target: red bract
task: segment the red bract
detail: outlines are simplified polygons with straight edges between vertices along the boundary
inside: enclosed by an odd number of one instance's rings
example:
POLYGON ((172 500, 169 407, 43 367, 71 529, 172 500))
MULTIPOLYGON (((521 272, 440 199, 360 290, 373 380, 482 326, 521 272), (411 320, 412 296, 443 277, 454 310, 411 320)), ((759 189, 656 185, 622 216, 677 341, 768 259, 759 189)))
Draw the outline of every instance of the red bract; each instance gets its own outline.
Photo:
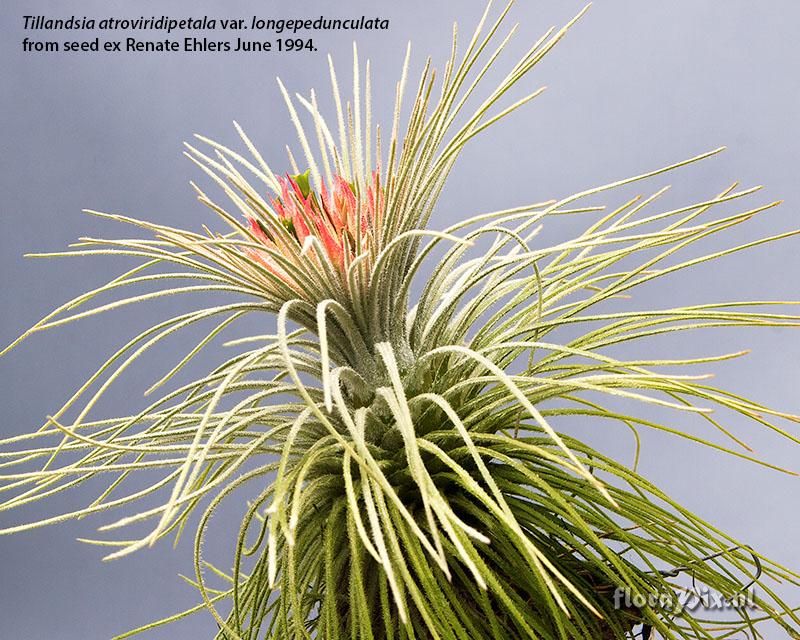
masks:
MULTIPOLYGON (((384 199, 378 172, 374 173, 371 183, 360 197, 352 184, 340 176, 335 176, 330 187, 322 183, 319 194, 308 188, 308 173, 295 176, 279 177, 281 197, 272 198, 270 204, 278 218, 257 219, 248 216, 249 228, 257 240, 271 250, 286 257, 289 262, 296 263, 301 260, 312 260, 319 264, 325 257, 335 269, 343 274, 357 256, 365 254, 369 264, 377 241, 384 208, 384 199), (319 243, 310 241, 313 236, 319 243)), ((279 263, 271 253, 246 247, 245 254, 291 285, 295 284, 288 269, 279 263)))

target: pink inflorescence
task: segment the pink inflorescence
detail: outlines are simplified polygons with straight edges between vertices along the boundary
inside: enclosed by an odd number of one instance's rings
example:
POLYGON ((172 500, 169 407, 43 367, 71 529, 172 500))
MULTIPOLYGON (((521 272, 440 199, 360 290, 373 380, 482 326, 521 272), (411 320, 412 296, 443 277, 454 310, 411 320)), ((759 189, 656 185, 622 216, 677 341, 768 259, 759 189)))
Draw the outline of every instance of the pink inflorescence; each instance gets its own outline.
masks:
POLYGON ((322 250, 332 265, 342 274, 357 256, 367 253, 368 261, 377 238, 384 209, 384 198, 377 171, 360 199, 357 195, 356 187, 340 176, 335 176, 330 190, 323 182, 319 195, 309 188, 308 173, 278 178, 282 194, 272 199, 270 203, 285 234, 280 228, 272 229, 260 219, 247 216, 250 230, 257 240, 272 251, 263 251, 249 247, 245 249, 247 255, 289 284, 293 284, 289 268, 269 254, 275 252, 295 263, 300 259, 318 260, 316 253, 322 250), (320 243, 308 251, 308 238, 316 237, 320 243))

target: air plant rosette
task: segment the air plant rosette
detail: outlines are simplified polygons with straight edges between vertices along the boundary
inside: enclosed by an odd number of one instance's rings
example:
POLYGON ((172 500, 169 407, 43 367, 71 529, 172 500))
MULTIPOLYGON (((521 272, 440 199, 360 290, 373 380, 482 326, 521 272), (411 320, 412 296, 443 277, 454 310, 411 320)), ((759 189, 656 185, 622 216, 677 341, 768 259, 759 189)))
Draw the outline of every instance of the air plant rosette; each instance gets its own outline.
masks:
POLYGON ((354 47, 352 97, 343 97, 330 62, 335 118, 323 119, 315 94, 293 97, 279 84, 299 138, 299 154, 277 175, 237 124, 246 152, 240 153, 200 136, 204 151, 187 144, 187 153, 228 199, 223 205, 195 185, 200 200, 229 225, 229 231, 197 233, 117 215, 89 212, 143 229, 145 239, 83 239, 61 256, 134 256, 140 264, 58 308, 19 338, 130 304, 167 296, 219 294, 220 302, 162 320, 127 342, 35 433, 5 439, 5 511, 98 478, 108 479, 106 487, 87 508, 2 530, 7 534, 146 501, 148 505, 100 528, 111 560, 194 529, 197 607, 122 635, 126 637, 204 609, 215 617, 217 638, 438 638, 628 638, 656 633, 662 638, 756 637, 763 621, 797 638, 800 617, 774 590, 775 580, 797 588, 800 577, 692 514, 638 473, 635 462, 616 460, 561 429, 563 420, 619 424, 635 435, 648 428, 791 474, 753 456, 710 411, 716 406, 799 442, 781 423, 798 419, 716 387, 693 370, 739 355, 621 359, 608 354, 624 341, 644 351, 649 337, 710 327, 797 327, 798 317, 782 311, 788 303, 739 302, 634 310, 623 297, 637 286, 794 233, 789 232, 687 259, 681 253, 695 244, 755 218, 778 203, 741 204, 758 189, 728 187, 699 202, 668 210, 657 208, 664 189, 605 208, 588 202, 715 155, 719 150, 553 201, 476 215, 439 232, 426 228, 451 169, 467 142, 541 93, 541 88, 505 107, 503 101, 578 20, 543 34, 493 88, 485 78, 516 29, 505 26, 510 5, 497 15, 488 8, 460 54, 455 29, 451 54, 438 77, 429 59, 412 85, 408 50, 397 85, 394 115, 388 135, 372 122, 370 64, 362 68, 354 47), (134 415, 96 419, 94 405, 125 370, 171 335, 205 325, 202 339, 148 391, 173 387, 134 415), (202 557, 204 535, 217 507, 243 489, 253 493, 236 533, 231 567, 216 567, 202 557), (174 377, 228 328, 254 315, 270 333, 229 340, 232 355, 197 380, 176 385, 174 377), (749 593, 748 607, 736 607, 722 620, 688 608, 675 610, 659 605, 685 588, 681 576, 727 597, 749 593), (727 440, 705 439, 636 413, 654 406, 709 425, 727 440), (539 241, 542 226, 562 215, 589 220, 583 232, 552 245, 539 241), (130 478, 156 470, 158 479, 144 488, 127 489, 130 478), (145 536, 112 538, 118 530, 149 525, 145 536), (620 589, 640 604, 620 606, 620 589), (116 301, 96 305, 95 298, 109 293, 116 301), (126 297, 126 287, 152 287, 126 297))

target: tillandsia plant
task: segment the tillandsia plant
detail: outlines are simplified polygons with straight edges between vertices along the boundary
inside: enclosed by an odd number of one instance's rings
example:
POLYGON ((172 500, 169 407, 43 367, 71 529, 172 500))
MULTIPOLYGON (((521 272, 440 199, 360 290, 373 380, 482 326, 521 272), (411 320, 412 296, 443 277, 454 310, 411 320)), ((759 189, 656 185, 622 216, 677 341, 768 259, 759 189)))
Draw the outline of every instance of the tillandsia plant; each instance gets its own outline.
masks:
POLYGON ((702 201, 665 211, 657 207, 664 188, 605 209, 588 201, 714 155, 717 151, 555 200, 477 215, 438 232, 426 228, 453 165, 467 142, 541 93, 540 89, 505 107, 504 98, 559 41, 575 20, 535 42, 496 87, 485 90, 486 76, 516 29, 503 27, 510 6, 495 16, 489 7, 460 54, 456 42, 439 78, 427 61, 407 103, 408 53, 398 83, 389 137, 372 122, 370 66, 362 70, 355 49, 353 97, 343 98, 330 63, 335 121, 323 119, 315 94, 293 97, 280 85, 303 152, 276 174, 237 125, 248 157, 200 136, 206 151, 187 145, 187 154, 229 199, 224 205, 196 186, 199 198, 229 226, 225 233, 196 233, 117 215, 89 212, 143 229, 146 239, 84 239, 59 256, 131 256, 141 261, 136 267, 59 307, 19 338, 152 298, 198 293, 219 297, 219 303, 161 320, 120 347, 37 432, 4 440, 4 512, 102 477, 108 486, 84 509, 2 530, 15 533, 148 500, 146 506, 100 528, 108 533, 149 523, 146 535, 87 541, 109 547, 115 559, 194 528, 197 607, 119 637, 126 637, 200 610, 212 612, 217 638, 433 639, 726 638, 742 633, 759 637, 759 622, 798 638, 799 613, 774 592, 774 580, 800 587, 800 577, 692 514, 637 472, 637 463, 614 459, 561 428, 564 421, 623 425, 638 441, 640 429, 652 429, 789 473, 757 458, 710 412, 715 406, 799 442, 781 423, 799 419, 716 387, 692 371, 741 354, 623 360, 608 353, 624 342, 644 346, 650 337, 711 327, 783 327, 800 325, 800 318, 782 312, 782 302, 712 303, 634 311, 625 296, 632 288, 792 234, 787 233, 682 259, 683 250, 756 217, 777 203, 740 205, 758 189, 725 188, 702 201), (229 340, 232 354, 206 375, 168 391, 133 416, 96 418, 92 408, 124 371, 174 333, 204 324, 203 338, 149 390, 159 390, 229 327, 255 315, 265 333, 229 340), (214 566, 202 556, 205 533, 217 507, 249 490, 230 568, 214 566), (706 619, 690 608, 673 607, 688 579, 732 600, 748 590, 749 605, 730 608, 726 618, 706 619), (549 246, 538 238, 543 224, 563 216, 589 220, 583 232, 549 246), (676 426, 691 417, 732 442, 700 438, 676 426), (660 423, 634 408, 674 411, 682 421, 660 423), (154 483, 128 489, 140 471, 154 483), (100 294, 118 296, 112 303, 92 304, 100 294), (123 291, 148 285, 155 288, 126 296, 123 291))

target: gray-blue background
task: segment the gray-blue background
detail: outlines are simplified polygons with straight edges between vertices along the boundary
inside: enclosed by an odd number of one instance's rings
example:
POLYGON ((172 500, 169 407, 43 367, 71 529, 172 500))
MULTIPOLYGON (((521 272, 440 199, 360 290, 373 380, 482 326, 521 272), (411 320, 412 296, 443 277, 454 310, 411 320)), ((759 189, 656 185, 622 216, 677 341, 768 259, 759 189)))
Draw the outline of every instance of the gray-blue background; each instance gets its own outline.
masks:
MULTIPOLYGON (((390 31, 359 35, 360 52, 373 60, 377 119, 390 121, 390 99, 407 39, 413 38, 415 69, 428 51, 441 61, 449 50, 450 24, 457 18, 466 32, 480 15, 482 1, 349 2, 69 2, 5 0, 1 9, 0 161, 1 267, 0 341, 5 344, 56 305, 106 278, 122 266, 100 259, 73 259, 56 262, 22 260, 23 252, 61 248, 79 236, 128 233, 79 213, 85 207, 125 213, 192 229, 214 220, 194 199, 187 182, 200 174, 180 153, 180 143, 197 131, 235 145, 231 120, 237 119, 279 169, 283 145, 295 139, 273 79, 278 73, 293 91, 327 93, 325 51, 333 52, 346 79, 352 33, 319 34, 320 54, 272 55, 193 54, 37 55, 21 53, 22 15, 202 15, 380 15, 391 18, 390 31)), ((665 164, 727 143, 731 149, 720 157, 647 186, 648 192, 674 182, 677 202, 699 201, 723 189, 731 179, 768 186, 758 202, 785 197, 785 205, 761 221, 730 234, 730 242, 778 232, 797 225, 800 91, 799 5, 791 0, 677 1, 666 3, 602 0, 525 83, 549 85, 549 92, 472 146, 457 167, 432 224, 439 228, 467 214, 559 196, 665 164)), ((175 575, 191 572, 189 539, 173 551, 167 543, 115 563, 100 563, 100 550, 73 541, 107 519, 89 519, 0 540, 0 637, 25 640, 105 638, 194 603, 197 595, 175 575)), ((648 435, 641 467, 664 488, 718 525, 795 569, 800 568, 797 481, 699 448, 648 435)), ((3 436, 35 429, 112 350, 169 305, 155 305, 87 321, 33 338, 0 361, 3 436)), ((718 383, 799 414, 800 339, 789 329, 700 334, 663 344, 676 354, 754 349, 746 360, 712 366, 718 383)), ((643 292, 628 304, 672 306, 701 300, 798 298, 799 243, 790 241, 729 258, 706 272, 689 272, 643 292)), ((524 0, 512 12, 523 25, 509 51, 519 53, 550 25, 563 23, 582 7, 581 1, 524 0)), ((167 356, 127 376, 102 408, 122 413, 141 406, 140 389, 181 352, 179 340, 167 346, 167 356)), ((770 461, 797 468, 798 449, 739 420, 732 427, 770 461)), ((90 492, 75 492, 23 512, 0 513, 0 527, 86 504, 90 492)), ((209 638, 215 625, 203 614, 146 638, 209 638)), ((596 441, 624 437, 618 429, 590 436, 596 441)), ((195 373, 212 362, 199 360, 195 373)), ((783 592, 796 603, 798 593, 783 592)))

